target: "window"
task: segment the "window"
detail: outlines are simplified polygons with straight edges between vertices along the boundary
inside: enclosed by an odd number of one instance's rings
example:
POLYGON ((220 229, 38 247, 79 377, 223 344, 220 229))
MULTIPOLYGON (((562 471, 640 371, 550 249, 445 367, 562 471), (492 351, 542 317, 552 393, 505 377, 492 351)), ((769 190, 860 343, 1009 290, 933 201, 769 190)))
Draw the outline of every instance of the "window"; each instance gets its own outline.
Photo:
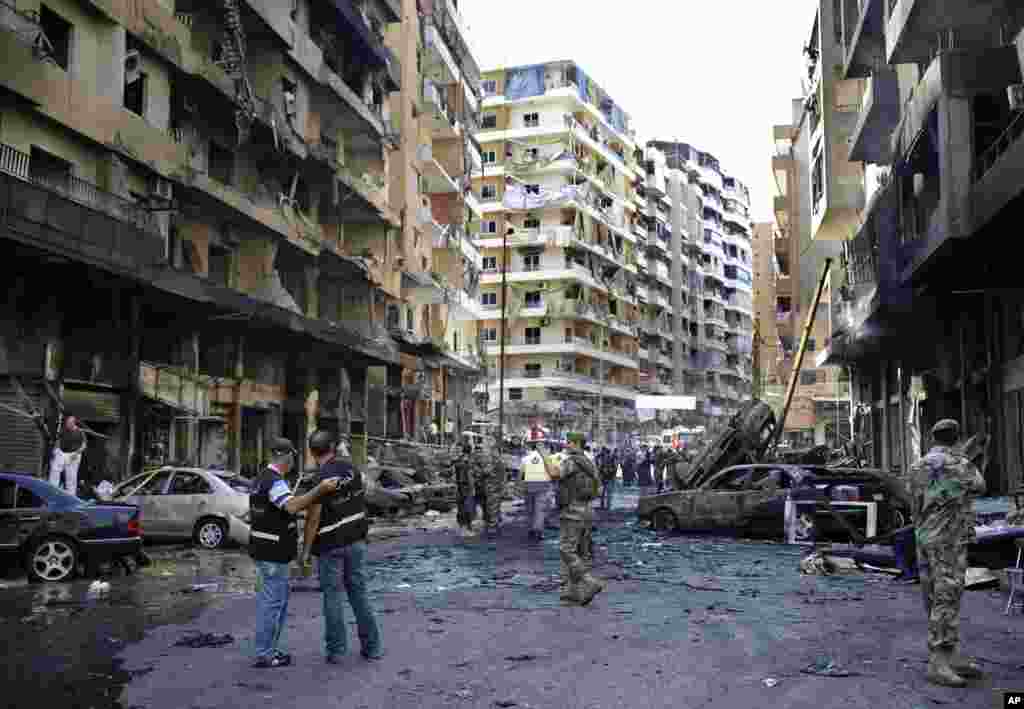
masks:
POLYGON ((488 129, 495 129, 497 126, 497 116, 494 114, 484 114, 481 119, 481 128, 485 130, 488 129))
POLYGON ((73 26, 62 17, 44 5, 39 10, 39 25, 42 32, 49 44, 49 57, 60 67, 65 70, 69 69, 72 34, 73 26))
POLYGON ((481 230, 481 234, 497 234, 497 222, 493 220, 489 221, 483 222, 481 230))
POLYGON ((816 340, 813 338, 808 338, 806 348, 807 352, 814 352, 816 349, 816 340))
POLYGON ((533 113, 529 113, 524 115, 524 125, 528 128, 532 128, 539 127, 539 114, 535 112, 533 113))
POLYGON ((226 287, 231 287, 232 283, 233 264, 232 254, 229 249, 213 244, 209 246, 208 271, 208 278, 210 281, 226 287))
POLYGON ((536 218, 528 218, 524 220, 524 229, 539 229, 541 224, 540 219, 536 218))
POLYGON ((298 88, 296 83, 286 77, 281 77, 281 84, 283 104, 286 117, 293 120, 297 114, 297 96, 298 88))
POLYGON ((517 401, 523 399, 523 389, 519 388, 513 388, 508 390, 508 397, 510 401, 517 401))
POLYGON ((393 304, 388 304, 386 312, 386 321, 388 329, 398 329, 400 322, 400 314, 398 306, 393 304))
POLYGON ((144 116, 145 112, 147 95, 147 74, 140 72, 136 72, 129 74, 126 68, 123 105, 126 109, 140 116, 144 116))
POLYGON ((529 194, 540 195, 540 184, 526 184, 525 187, 525 192, 529 194))
POLYGON ((167 494, 174 495, 187 495, 208 494, 212 494, 212 489, 208 482, 199 475, 192 473, 179 471, 175 474, 167 494))
POLYGON ((539 345, 541 342, 541 328, 537 327, 529 327, 525 329, 525 343, 528 345, 539 345))
POLYGON ((486 200, 491 200, 496 199, 497 195, 497 189, 496 185, 483 185, 481 188, 481 199, 486 200))
POLYGON ((496 256, 484 256, 483 259, 483 271, 496 271, 497 269, 496 256))
POLYGON ((497 306, 497 292, 486 292, 481 295, 482 303, 485 306, 497 306))
POLYGON ((540 363, 529 363, 525 365, 525 376, 528 378, 537 378, 541 377, 542 369, 540 363))
POLYGON ((814 385, 817 380, 817 373, 814 371, 800 371, 800 385, 814 385))
POLYGON ((489 342, 497 342, 497 328, 491 328, 484 328, 482 331, 482 337, 484 341, 489 342))
POLYGON ((163 494, 164 488, 173 471, 165 470, 157 473, 140 487, 134 494, 143 495, 158 495, 163 494))
POLYGON ((483 80, 481 84, 481 90, 484 95, 487 96, 493 95, 497 93, 496 89, 497 81, 495 80, 483 80))
POLYGON ((16 490, 16 484, 10 480, 0 480, 0 510, 11 510, 15 508, 16 490))
POLYGON ((536 308, 542 306, 542 297, 540 291, 533 291, 525 293, 525 306, 529 308, 536 308))
POLYGON ((18 509, 35 509, 47 507, 45 503, 42 499, 29 489, 20 485, 18 488, 16 505, 18 509))
POLYGON ((210 177, 224 185, 229 186, 233 184, 233 178, 234 156, 233 152, 221 146, 213 141, 209 142, 208 173, 210 177))
POLYGON ((496 162, 496 152, 492 150, 493 151, 483 151, 481 154, 483 164, 491 164, 496 162))
POLYGON ((823 156, 819 153, 814 161, 812 173, 812 204, 814 213, 817 213, 821 208, 819 204, 824 192, 823 161, 823 156))
POLYGON ((406 330, 411 332, 414 331, 414 314, 411 308, 406 311, 406 330))
POLYGON ((540 270, 540 254, 528 254, 523 257, 524 266, 524 270, 529 271, 536 271, 540 270))

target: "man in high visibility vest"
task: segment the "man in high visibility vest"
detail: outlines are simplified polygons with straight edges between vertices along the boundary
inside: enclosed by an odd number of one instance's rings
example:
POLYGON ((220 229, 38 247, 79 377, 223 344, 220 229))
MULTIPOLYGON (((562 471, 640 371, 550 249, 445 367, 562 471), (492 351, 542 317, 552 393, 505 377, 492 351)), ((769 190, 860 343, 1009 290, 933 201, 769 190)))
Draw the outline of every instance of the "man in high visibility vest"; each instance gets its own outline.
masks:
POLYGON ((523 478, 525 489, 525 496, 527 512, 527 517, 530 523, 529 537, 531 541, 542 542, 548 500, 550 499, 552 484, 548 463, 539 451, 536 443, 530 443, 530 449, 522 461, 523 478))

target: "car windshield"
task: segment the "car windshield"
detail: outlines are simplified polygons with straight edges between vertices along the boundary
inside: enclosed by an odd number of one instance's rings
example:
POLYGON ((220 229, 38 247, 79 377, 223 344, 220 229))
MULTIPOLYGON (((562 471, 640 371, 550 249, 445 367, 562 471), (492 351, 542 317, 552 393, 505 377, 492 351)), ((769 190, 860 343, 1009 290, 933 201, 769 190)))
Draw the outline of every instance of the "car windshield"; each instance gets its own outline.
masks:
POLYGON ((218 475, 221 481, 225 483, 234 490, 245 493, 250 493, 254 484, 249 479, 236 475, 218 475))

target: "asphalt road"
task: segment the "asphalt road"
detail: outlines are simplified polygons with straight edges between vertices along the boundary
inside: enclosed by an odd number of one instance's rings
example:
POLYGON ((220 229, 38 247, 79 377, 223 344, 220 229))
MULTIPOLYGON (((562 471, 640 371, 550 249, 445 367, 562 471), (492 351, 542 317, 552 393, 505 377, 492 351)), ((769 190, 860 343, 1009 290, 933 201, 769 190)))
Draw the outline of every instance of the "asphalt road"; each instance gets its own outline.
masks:
POLYGON ((885 576, 801 577, 797 568, 801 550, 782 545, 679 536, 660 537, 633 526, 622 508, 601 521, 597 539, 597 572, 611 582, 590 608, 564 608, 557 600, 557 549, 553 532, 542 546, 527 545, 517 507, 509 507, 511 522, 498 542, 460 539, 451 529, 451 514, 405 525, 376 526, 371 547, 371 586, 383 633, 386 658, 371 665, 358 657, 353 627, 350 658, 338 667, 323 663, 320 600, 315 580, 296 580, 285 643, 297 660, 292 668, 256 672, 247 665, 254 625, 251 562, 240 552, 198 553, 175 549, 157 550, 157 564, 134 577, 112 579, 110 595, 90 599, 85 582, 55 588, 22 586, 1 590, 7 706, 28 706, 163 709, 229 707, 496 707, 752 707, 912 709, 941 706, 991 708, 998 688, 1024 689, 1024 658, 1020 654, 1024 617, 1002 615, 1003 593, 974 591, 965 596, 963 631, 964 647, 980 656, 991 678, 962 691, 925 684, 925 625, 918 588, 895 585, 885 576), (234 641, 225 647, 189 649, 174 644, 196 632, 231 634, 234 641), (853 674, 846 678, 803 674, 808 665, 829 661, 853 674))

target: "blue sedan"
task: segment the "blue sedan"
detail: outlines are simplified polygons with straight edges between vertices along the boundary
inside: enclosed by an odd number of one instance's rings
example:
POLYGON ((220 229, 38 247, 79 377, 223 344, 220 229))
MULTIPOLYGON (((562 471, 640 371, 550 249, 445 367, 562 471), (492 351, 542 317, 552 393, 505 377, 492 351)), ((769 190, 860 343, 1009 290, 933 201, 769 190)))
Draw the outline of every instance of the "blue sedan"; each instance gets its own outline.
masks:
POLYGON ((100 563, 138 555, 141 551, 142 537, 140 510, 136 505, 109 503, 98 504, 84 501, 36 477, 14 473, 0 473, 0 551, 22 558, 30 581, 60 582, 73 579, 80 565, 93 566, 100 563))

